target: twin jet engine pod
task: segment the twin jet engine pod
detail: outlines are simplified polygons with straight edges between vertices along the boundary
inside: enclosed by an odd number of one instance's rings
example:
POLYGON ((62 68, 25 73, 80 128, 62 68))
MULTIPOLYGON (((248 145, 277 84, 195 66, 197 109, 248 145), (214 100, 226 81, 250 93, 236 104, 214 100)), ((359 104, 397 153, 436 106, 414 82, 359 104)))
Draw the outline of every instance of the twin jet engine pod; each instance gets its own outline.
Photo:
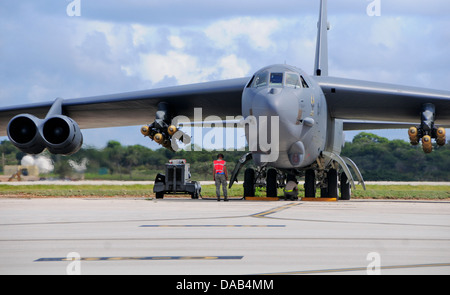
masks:
POLYGON ((46 147, 52 154, 57 154, 70 155, 77 152, 81 148, 83 141, 83 137, 80 129, 77 123, 69 117, 60 115, 55 116, 42 120, 28 114, 23 114, 15 117, 9 122, 7 129, 8 137, 14 145, 24 153, 33 154, 40 154, 46 147))

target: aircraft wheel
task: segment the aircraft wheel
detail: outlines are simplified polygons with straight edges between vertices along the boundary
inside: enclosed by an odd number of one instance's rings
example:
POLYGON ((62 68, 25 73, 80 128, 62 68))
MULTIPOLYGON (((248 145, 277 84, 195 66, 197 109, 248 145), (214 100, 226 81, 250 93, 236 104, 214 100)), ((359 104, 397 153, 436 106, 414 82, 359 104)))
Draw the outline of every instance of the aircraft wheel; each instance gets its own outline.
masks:
POLYGON ((305 192, 305 197, 308 198, 315 198, 316 191, 315 174, 314 170, 310 169, 311 170, 307 170, 305 174, 305 186, 304 184, 305 192))
POLYGON ((351 196, 351 189, 350 182, 348 182, 348 180, 347 176, 343 171, 341 174, 340 189, 341 195, 340 199, 343 200, 350 200, 351 196))
POLYGON ((338 182, 337 171, 334 169, 330 169, 327 174, 328 184, 328 197, 331 198, 338 198, 338 182))
POLYGON ((244 197, 251 197, 255 196, 254 180, 255 178, 255 170, 251 168, 247 168, 245 171, 244 176, 244 181, 243 185, 244 189, 244 197))
POLYGON ((267 172, 267 178, 266 185, 267 197, 277 197, 277 171, 274 169, 269 169, 267 172))

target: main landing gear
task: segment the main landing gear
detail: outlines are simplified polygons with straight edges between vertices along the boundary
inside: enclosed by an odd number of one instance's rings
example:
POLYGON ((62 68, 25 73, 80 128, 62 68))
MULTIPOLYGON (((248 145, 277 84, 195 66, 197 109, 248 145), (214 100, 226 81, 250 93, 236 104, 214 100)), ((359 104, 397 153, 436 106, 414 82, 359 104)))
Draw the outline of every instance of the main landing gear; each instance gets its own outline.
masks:
MULTIPOLYGON (((360 172, 353 161, 347 158, 328 152, 323 152, 321 157, 312 165, 306 170, 299 170, 293 169, 283 170, 266 167, 247 168, 244 173, 244 181, 243 185, 244 191, 244 197, 251 197, 255 196, 256 187, 266 187, 266 197, 278 197, 277 192, 278 188, 284 188, 288 180, 304 176, 305 180, 304 188, 305 194, 305 198, 315 198, 317 190, 320 188, 320 197, 325 198, 332 198, 344 200, 350 200, 352 188, 355 188, 353 177, 349 168, 351 168, 365 190, 364 181, 360 172)), ((241 158, 235 167, 229 185, 230 188, 236 180, 239 172, 246 163, 252 160, 251 152, 241 158)))
POLYGON ((304 187, 305 191, 305 198, 315 198, 316 196, 317 188, 320 188, 320 198, 328 198, 344 200, 350 200, 351 194, 352 186, 345 172, 340 173, 335 169, 333 168, 326 171, 317 171, 310 169, 305 172, 305 183, 304 187))

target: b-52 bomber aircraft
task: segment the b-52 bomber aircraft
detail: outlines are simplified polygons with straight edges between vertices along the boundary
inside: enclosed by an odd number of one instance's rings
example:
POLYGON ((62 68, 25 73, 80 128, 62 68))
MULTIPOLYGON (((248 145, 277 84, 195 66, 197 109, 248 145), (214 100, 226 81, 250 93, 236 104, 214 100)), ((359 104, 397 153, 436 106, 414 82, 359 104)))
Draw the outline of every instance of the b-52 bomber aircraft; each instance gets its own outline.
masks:
POLYGON ((53 102, 0 108, 0 136, 6 135, 17 148, 26 153, 39 154, 45 149, 54 154, 72 154, 80 150, 83 140, 80 129, 138 125, 147 122, 153 122, 140 128, 142 133, 168 149, 176 149, 176 139, 188 144, 188 136, 180 131, 175 119, 180 116, 193 120, 195 110, 201 108, 203 116, 208 117, 213 115, 221 118, 241 116, 250 152, 242 157, 233 172, 230 186, 235 182, 240 169, 249 161, 253 161, 255 168, 246 168, 244 175, 244 196, 254 196, 256 186, 266 186, 268 196, 276 196, 278 187, 282 187, 288 178, 305 176, 305 197, 315 197, 317 188, 321 188, 321 195, 334 198, 338 197, 340 187, 340 199, 349 199, 354 183, 353 175, 364 185, 363 178, 353 161, 340 155, 344 140, 343 131, 394 128, 408 128, 411 145, 421 144, 425 153, 433 152, 432 138, 439 147, 445 144, 445 127, 450 127, 450 92, 332 77, 328 76, 327 15, 327 0, 321 0, 318 28, 314 74, 310 75, 298 68, 286 65, 275 65, 264 67, 251 77, 92 97, 72 99, 57 99, 53 102))

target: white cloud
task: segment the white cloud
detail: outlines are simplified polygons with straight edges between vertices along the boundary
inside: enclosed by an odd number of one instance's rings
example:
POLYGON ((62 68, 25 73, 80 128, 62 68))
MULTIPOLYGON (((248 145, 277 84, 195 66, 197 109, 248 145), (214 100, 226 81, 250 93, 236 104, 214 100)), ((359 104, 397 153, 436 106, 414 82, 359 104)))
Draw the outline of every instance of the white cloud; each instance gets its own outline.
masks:
POLYGON ((400 17, 384 17, 382 21, 375 22, 372 26, 369 38, 370 42, 375 45, 384 47, 389 50, 394 50, 399 49, 398 46, 402 36, 402 31, 404 20, 400 17))
POLYGON ((280 29, 280 22, 274 18, 270 19, 264 19, 249 17, 239 17, 231 19, 218 21, 212 24, 207 28, 205 30, 206 36, 210 39, 220 48, 230 48, 235 49, 239 44, 240 39, 247 41, 251 46, 257 49, 268 49, 275 46, 275 44, 270 37, 276 31, 280 29))
POLYGON ((212 72, 214 70, 210 68, 201 67, 199 63, 198 58, 184 53, 171 50, 164 55, 155 53, 145 54, 141 54, 139 64, 137 68, 138 74, 142 79, 148 80, 155 84, 160 82, 166 78, 175 78, 179 84, 186 84, 205 81, 212 72))
POLYGON ((244 77, 248 75, 250 70, 250 67, 246 60, 237 58, 236 56, 232 54, 221 58, 218 65, 221 70, 222 71, 221 76, 222 79, 226 79, 240 77, 244 77))
POLYGON ((182 49, 186 46, 185 42, 181 39, 181 37, 174 35, 172 35, 168 37, 170 43, 172 47, 174 47, 176 49, 182 49))

